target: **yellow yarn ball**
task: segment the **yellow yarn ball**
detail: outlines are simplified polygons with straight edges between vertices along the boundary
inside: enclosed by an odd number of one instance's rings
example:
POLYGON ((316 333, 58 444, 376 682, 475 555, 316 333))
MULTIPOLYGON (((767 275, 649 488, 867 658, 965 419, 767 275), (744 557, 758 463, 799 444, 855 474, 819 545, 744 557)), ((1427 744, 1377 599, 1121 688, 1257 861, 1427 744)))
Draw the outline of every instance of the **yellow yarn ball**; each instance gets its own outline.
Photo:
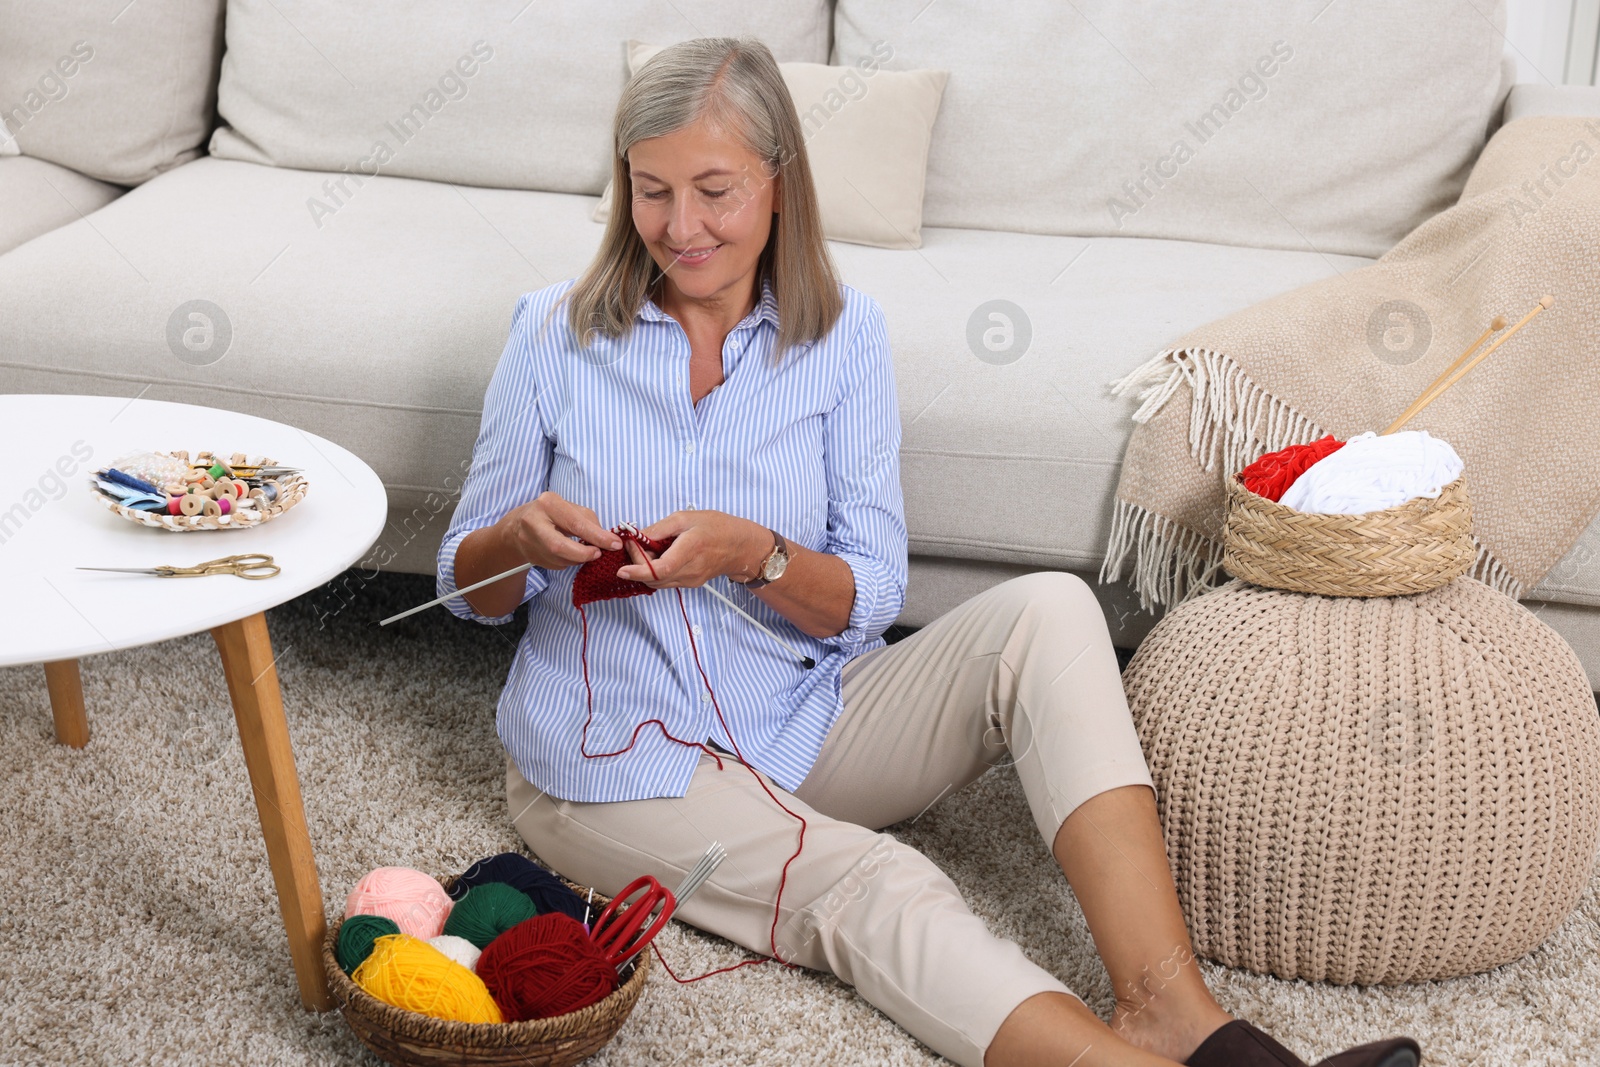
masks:
POLYGON ((356 984, 369 994, 393 1006, 442 1019, 473 1023, 503 1023, 505 1019, 484 983, 476 974, 451 959, 425 941, 405 934, 393 934, 376 937, 372 951, 351 976, 356 984))

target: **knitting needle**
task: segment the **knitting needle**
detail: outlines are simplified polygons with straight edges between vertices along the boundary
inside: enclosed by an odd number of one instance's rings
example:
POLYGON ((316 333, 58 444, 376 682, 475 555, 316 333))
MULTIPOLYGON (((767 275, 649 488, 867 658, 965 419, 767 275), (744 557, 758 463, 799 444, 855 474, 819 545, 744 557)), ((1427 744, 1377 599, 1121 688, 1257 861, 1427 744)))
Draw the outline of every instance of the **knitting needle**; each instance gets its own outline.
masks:
MULTIPOLYGON (((1554 297, 1547 294, 1540 299, 1533 309, 1487 348, 1459 369, 1446 381, 1436 389, 1423 397, 1410 417, 1414 417, 1463 377, 1475 366, 1490 355, 1540 312, 1551 307, 1554 302, 1554 297)), ((1398 428, 1397 422, 1386 433, 1398 428)))
POLYGON ((384 626, 463 594, 473 591, 519 573, 526 572, 533 564, 529 562, 517 566, 502 573, 461 589, 454 593, 437 598, 380 621, 379 625, 384 626))
POLYGON ((1505 328, 1507 322, 1503 316, 1496 315, 1487 329, 1454 361, 1442 371, 1430 385, 1425 388, 1399 418, 1384 434, 1392 433, 1416 414, 1428 396, 1437 388, 1494 333, 1505 328))
MULTIPOLYGON (((379 625, 384 626, 463 594, 470 592, 527 570, 532 566, 530 561, 447 595, 432 600, 380 621, 379 625)), ((760 629, 792 654, 809 670, 815 668, 816 660, 800 652, 769 628, 740 608, 709 584, 705 584, 704 588, 760 629)))
POLYGON ((769 628, 740 608, 727 597, 708 583, 702 587, 764 632, 798 659, 807 670, 812 669, 816 666, 816 662, 812 657, 806 656, 800 652, 769 628))

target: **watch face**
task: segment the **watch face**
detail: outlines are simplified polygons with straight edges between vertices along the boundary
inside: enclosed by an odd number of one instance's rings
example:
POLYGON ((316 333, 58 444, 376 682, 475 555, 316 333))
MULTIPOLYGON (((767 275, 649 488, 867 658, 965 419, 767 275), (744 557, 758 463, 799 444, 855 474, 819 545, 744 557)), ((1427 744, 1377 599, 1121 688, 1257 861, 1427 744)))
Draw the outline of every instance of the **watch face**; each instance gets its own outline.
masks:
POLYGON ((763 571, 762 577, 768 581, 774 581, 783 574, 788 562, 788 557, 786 553, 780 551, 769 560, 763 571))

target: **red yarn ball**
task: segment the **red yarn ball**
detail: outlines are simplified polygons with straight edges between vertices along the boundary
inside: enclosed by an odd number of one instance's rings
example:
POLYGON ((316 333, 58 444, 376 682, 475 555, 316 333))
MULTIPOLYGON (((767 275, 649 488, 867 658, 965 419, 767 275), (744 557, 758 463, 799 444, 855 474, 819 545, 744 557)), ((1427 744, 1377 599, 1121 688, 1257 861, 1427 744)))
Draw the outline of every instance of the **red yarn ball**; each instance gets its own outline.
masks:
POLYGON ((618 984, 616 970, 607 962, 583 925, 561 912, 548 912, 520 922, 492 940, 480 955, 475 969, 506 1017, 514 1021, 546 1018, 575 1011, 601 1000, 615 990, 618 984))
POLYGON ((1239 472, 1238 477, 1243 486, 1256 494, 1276 502, 1305 470, 1318 461, 1342 447, 1345 442, 1338 441, 1330 434, 1313 442, 1288 446, 1283 449, 1265 454, 1239 472))

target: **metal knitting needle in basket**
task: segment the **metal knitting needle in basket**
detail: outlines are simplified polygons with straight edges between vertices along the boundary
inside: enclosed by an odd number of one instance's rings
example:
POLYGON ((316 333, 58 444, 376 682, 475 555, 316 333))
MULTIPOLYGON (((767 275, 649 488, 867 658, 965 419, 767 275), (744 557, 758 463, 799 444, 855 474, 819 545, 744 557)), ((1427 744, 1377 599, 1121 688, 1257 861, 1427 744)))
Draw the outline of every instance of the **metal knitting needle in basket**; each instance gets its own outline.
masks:
POLYGON ((715 841, 696 865, 685 877, 675 891, 666 891, 651 875, 636 879, 612 900, 595 920, 591 933, 593 941, 606 954, 606 958, 620 973, 628 962, 648 945, 675 913, 677 906, 697 891, 726 857, 726 850, 715 841), (629 901, 637 893, 641 894, 637 899, 629 901))

